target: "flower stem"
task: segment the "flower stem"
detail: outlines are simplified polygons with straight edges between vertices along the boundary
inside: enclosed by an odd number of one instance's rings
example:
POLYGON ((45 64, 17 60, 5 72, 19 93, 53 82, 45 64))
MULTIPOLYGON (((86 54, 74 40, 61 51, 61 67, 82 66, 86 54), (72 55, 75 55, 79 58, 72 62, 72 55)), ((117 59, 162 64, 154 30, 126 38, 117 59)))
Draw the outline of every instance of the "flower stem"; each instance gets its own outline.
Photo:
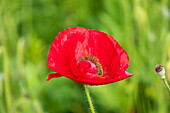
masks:
POLYGON ((90 107, 92 113, 96 113, 95 112, 92 101, 90 95, 88 88, 88 86, 87 85, 83 86, 85 87, 85 90, 87 97, 90 107))
POLYGON ((167 82, 166 78, 165 77, 164 79, 162 79, 169 91, 170 91, 170 87, 167 82))

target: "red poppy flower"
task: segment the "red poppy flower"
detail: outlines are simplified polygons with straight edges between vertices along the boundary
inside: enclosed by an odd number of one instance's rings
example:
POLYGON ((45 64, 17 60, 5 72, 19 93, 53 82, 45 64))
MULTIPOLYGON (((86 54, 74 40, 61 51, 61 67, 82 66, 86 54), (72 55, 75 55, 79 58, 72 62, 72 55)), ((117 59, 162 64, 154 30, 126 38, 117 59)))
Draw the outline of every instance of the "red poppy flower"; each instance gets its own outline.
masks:
POLYGON ((76 82, 88 85, 101 85, 110 83, 122 80, 133 75, 127 72, 126 71, 129 65, 129 58, 126 52, 118 43, 113 37, 105 33, 95 30, 90 30, 86 28, 80 27, 75 27, 73 28, 69 28, 64 30, 58 34, 53 42, 52 42, 50 50, 48 56, 47 66, 53 71, 57 73, 55 73, 49 74, 48 77, 47 81, 48 81, 52 78, 56 78, 64 76, 76 82))

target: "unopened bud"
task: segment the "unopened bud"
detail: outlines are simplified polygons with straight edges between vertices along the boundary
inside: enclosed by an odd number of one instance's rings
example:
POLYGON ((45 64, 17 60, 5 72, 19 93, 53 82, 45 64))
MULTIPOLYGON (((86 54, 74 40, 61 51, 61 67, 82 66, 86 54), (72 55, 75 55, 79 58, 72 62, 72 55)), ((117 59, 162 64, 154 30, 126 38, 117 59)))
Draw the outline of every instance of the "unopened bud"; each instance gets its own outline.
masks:
POLYGON ((161 65, 157 65, 155 69, 156 72, 160 75, 162 79, 165 79, 166 78, 165 74, 165 70, 163 66, 161 65))

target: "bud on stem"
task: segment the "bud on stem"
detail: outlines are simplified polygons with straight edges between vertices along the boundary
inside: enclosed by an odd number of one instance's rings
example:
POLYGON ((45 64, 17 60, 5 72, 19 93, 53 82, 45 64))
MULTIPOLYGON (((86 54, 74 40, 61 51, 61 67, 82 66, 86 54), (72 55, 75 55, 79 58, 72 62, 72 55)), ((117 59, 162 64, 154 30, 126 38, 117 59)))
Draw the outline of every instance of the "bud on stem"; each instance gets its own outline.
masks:
POLYGON ((165 71, 164 67, 161 65, 157 65, 155 69, 155 70, 161 77, 161 78, 168 89, 170 92, 170 86, 168 84, 167 79, 166 81, 165 71))

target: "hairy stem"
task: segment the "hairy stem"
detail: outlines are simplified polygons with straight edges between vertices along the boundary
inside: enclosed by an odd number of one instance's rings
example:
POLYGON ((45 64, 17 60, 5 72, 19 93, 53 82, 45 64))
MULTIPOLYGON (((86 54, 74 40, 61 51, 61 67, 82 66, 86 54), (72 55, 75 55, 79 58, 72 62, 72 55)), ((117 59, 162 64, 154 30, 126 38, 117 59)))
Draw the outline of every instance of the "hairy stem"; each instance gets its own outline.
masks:
POLYGON ((94 107, 92 101, 91 97, 90 96, 89 89, 88 91, 88 86, 87 85, 83 86, 85 87, 85 90, 87 97, 90 107, 92 113, 95 113, 94 107))
POLYGON ((170 91, 170 87, 167 82, 166 78, 164 79, 162 79, 169 91, 170 91))

